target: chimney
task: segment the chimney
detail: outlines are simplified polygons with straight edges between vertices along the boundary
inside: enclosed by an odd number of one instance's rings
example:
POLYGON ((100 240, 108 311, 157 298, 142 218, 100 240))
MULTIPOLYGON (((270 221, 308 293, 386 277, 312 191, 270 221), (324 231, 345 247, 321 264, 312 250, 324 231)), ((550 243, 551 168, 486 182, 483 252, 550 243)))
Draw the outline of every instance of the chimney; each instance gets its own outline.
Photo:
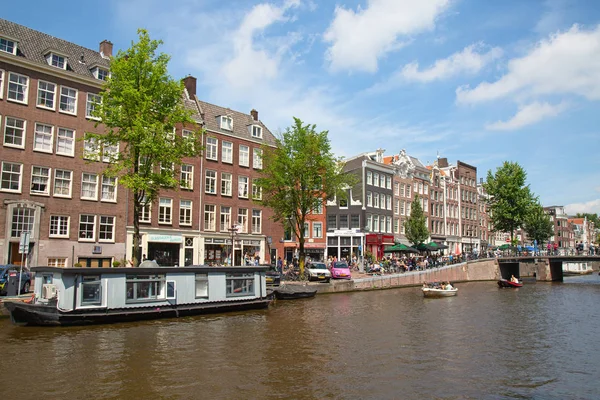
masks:
POLYGON ((105 41, 100 42, 100 52, 103 57, 112 57, 113 43, 107 40, 103 40, 105 41))
POLYGON ((443 157, 445 158, 439 158, 438 161, 438 165, 441 169, 442 168, 448 167, 448 162, 447 158, 443 157))
POLYGON ((258 111, 254 109, 252 109, 250 113, 254 121, 258 121, 258 111))
POLYGON ((194 76, 188 75, 183 79, 184 85, 187 91, 190 98, 193 98, 196 94, 196 88, 197 80, 194 76))

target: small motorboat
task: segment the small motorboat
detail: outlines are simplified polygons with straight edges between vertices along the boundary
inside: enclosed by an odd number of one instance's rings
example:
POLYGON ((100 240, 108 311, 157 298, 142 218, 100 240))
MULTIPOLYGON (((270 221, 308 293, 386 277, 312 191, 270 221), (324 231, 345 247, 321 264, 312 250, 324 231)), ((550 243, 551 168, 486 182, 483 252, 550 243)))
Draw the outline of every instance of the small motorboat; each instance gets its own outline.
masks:
POLYGON ((434 283, 435 284, 429 284, 426 286, 422 287, 423 296, 427 298, 432 298, 449 297, 457 295, 458 289, 454 287, 449 288, 442 288, 442 286, 438 284, 434 283))
POLYGON ((289 300, 314 297, 317 293, 317 289, 304 286, 289 285, 285 285, 273 289, 273 293, 276 299, 283 300, 289 300))
POLYGON ((521 287, 524 285, 520 282, 513 282, 509 280, 503 279, 499 279, 501 280, 497 281, 499 287, 502 288, 516 288, 521 287))

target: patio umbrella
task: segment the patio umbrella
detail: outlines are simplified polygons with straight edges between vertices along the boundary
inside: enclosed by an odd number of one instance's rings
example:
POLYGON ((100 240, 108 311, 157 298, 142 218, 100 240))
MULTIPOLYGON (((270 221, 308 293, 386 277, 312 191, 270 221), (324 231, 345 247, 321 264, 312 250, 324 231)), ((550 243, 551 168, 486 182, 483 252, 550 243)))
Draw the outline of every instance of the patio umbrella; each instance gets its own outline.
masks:
POLYGON ((423 251, 434 251, 439 249, 436 247, 431 246, 430 244, 421 243, 416 246, 417 251, 418 250, 423 251))
POLYGON ((497 248, 500 250, 505 250, 512 249, 512 246, 509 244, 503 244, 497 248))
POLYGON ((437 250, 447 249, 449 247, 443 244, 432 241, 432 242, 426 244, 436 249, 437 250))
POLYGON ((458 243, 456 243, 454 254, 457 255, 461 254, 460 247, 458 243))
POLYGON ((417 252, 417 250, 404 244, 400 243, 396 243, 396 244, 392 246, 388 246, 385 250, 384 248, 384 253, 397 252, 417 252))

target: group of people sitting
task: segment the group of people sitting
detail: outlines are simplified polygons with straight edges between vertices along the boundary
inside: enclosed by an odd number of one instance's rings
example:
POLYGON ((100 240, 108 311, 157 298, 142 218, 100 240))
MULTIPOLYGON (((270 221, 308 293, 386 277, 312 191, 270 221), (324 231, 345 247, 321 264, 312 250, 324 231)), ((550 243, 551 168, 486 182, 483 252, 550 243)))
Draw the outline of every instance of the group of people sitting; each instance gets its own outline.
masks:
POLYGON ((449 281, 444 283, 444 281, 442 282, 434 282, 424 283, 423 286, 425 288, 429 288, 445 290, 450 290, 454 289, 454 288, 449 281))

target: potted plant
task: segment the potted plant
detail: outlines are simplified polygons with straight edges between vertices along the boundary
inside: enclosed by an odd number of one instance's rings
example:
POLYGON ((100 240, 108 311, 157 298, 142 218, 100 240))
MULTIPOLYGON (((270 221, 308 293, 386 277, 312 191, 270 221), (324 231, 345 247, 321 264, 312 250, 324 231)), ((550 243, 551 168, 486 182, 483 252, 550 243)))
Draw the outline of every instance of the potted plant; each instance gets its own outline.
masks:
POLYGON ((74 264, 74 267, 81 268, 82 266, 82 264, 78 262, 74 264))
POLYGON ((113 268, 118 268, 121 264, 121 262, 117 260, 113 261, 112 264, 113 268))

